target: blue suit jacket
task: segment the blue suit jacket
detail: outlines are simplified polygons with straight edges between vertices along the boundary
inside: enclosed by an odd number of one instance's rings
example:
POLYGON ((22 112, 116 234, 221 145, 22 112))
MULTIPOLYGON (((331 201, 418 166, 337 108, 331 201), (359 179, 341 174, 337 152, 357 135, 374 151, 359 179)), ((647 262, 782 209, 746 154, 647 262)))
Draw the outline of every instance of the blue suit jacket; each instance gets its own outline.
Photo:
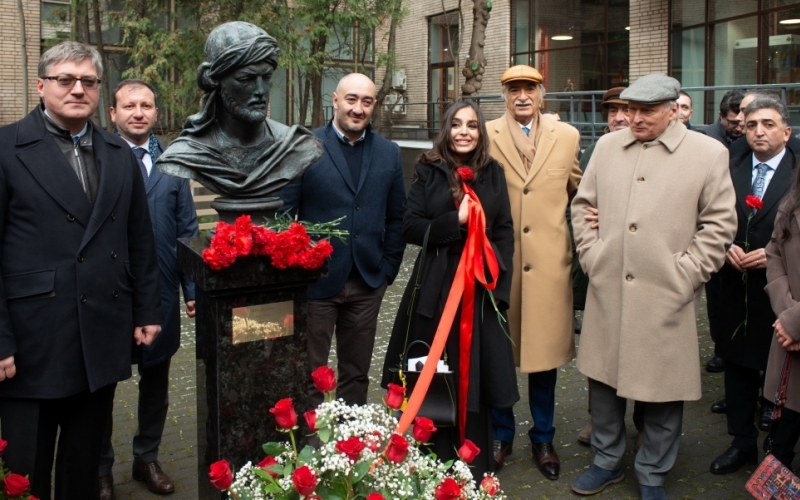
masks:
POLYGON ((385 281, 390 285, 398 273, 405 246, 402 230, 403 208, 405 193, 399 147, 367 128, 360 179, 355 184, 340 145, 340 141, 330 122, 312 132, 323 141, 325 152, 302 176, 284 187, 280 195, 284 202, 283 208, 303 221, 314 222, 327 222, 346 215, 339 228, 349 231, 346 243, 334 238, 331 242, 334 248, 329 267, 328 275, 308 287, 308 298, 321 299, 330 297, 339 292, 355 265, 368 286, 377 288, 385 281))
MULTIPOLYGON (((146 367, 162 363, 175 354, 180 344, 180 312, 179 285, 183 288, 184 299, 188 301, 195 299, 195 284, 179 271, 177 259, 177 239, 198 236, 198 225, 195 208, 188 180, 164 174, 154 164, 145 186, 149 211, 154 234, 159 271, 162 309, 164 317, 160 334, 151 346, 138 346, 134 348, 133 361, 146 367)), ((159 149, 153 165, 164 148, 159 142, 159 149)))

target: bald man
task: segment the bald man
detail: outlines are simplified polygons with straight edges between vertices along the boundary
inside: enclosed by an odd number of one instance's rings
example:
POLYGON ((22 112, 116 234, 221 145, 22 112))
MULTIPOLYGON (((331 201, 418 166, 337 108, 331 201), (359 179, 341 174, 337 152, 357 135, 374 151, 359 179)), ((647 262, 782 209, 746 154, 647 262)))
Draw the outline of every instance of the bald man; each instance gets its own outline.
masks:
MULTIPOLYGON (((373 131, 369 122, 376 104, 376 87, 366 75, 354 73, 342 78, 332 96, 335 117, 325 126, 313 131, 324 144, 324 154, 300 177, 285 187, 281 194, 286 209, 302 221, 323 222, 345 217, 339 228, 349 232, 345 242, 333 239, 334 250, 327 275, 308 288, 308 356, 311 370, 327 365, 333 334, 337 340, 338 378, 337 396, 349 404, 367 404, 368 377, 376 331, 378 314, 385 290, 397 275, 405 247, 402 231, 403 208, 405 193, 399 147, 373 131)), ((309 379, 311 403, 315 406, 323 401, 323 395, 314 388, 309 379)))

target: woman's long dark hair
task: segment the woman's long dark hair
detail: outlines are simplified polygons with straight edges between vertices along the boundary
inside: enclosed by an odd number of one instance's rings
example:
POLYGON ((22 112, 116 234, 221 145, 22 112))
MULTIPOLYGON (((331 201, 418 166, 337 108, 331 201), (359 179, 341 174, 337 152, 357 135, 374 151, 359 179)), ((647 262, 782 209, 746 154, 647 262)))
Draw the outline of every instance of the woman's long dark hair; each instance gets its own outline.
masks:
POLYGON ((451 173, 451 186, 454 191, 454 196, 460 198, 461 185, 460 180, 457 176, 456 169, 461 166, 468 166, 476 174, 486 166, 491 160, 485 119, 478 105, 473 100, 465 100, 453 104, 448 108, 442 120, 440 130, 435 139, 432 149, 423 153, 418 157, 417 162, 424 164, 432 164, 442 161, 451 173), (477 117, 480 135, 476 147, 467 158, 459 159, 453 152, 453 140, 451 134, 451 125, 457 112, 466 107, 473 108, 477 117))
MULTIPOLYGON (((795 169, 795 178, 791 189, 786 195, 781 203, 780 210, 782 217, 776 223, 778 231, 776 241, 781 242, 789 240, 791 236, 790 229, 794 223, 794 214, 800 212, 800 174, 797 173, 800 171, 800 164, 795 169)), ((787 153, 791 154, 791 150, 787 150, 787 153)))

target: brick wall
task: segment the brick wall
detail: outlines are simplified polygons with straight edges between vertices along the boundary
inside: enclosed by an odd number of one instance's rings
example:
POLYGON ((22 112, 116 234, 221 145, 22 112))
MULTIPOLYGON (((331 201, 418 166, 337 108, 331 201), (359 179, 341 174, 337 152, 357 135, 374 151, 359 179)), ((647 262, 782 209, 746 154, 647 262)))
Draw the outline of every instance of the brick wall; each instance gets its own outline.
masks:
MULTIPOLYGON (((22 80, 22 74, 20 27, 20 23, 17 5, 17 0, 0 0, 0 26, 2 26, 2 36, 0 36, 0 126, 19 120, 24 114, 22 109, 24 92, 22 80)), ((40 102, 36 90, 36 69, 40 52, 40 0, 22 0, 27 39, 28 73, 29 82, 27 91, 29 96, 29 107, 33 107, 40 102)))
POLYGON ((669 27, 669 0, 630 0, 630 82, 634 81, 641 76, 655 72, 668 73, 669 27))

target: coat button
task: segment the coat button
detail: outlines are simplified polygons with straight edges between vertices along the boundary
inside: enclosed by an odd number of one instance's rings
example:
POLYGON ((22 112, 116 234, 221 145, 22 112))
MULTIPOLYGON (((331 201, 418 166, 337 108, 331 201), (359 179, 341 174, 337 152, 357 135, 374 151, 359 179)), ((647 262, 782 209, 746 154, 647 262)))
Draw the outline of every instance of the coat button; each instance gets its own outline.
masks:
POLYGON ((753 234, 755 230, 755 228, 750 228, 749 230, 749 234, 753 234))
POLYGON ((81 303, 85 303, 87 302, 87 298, 86 295, 81 295, 80 298, 81 303))
POLYGON ((117 255, 115 251, 112 251, 111 254, 110 253, 112 259, 116 259, 117 255))
POLYGON ((527 233, 529 232, 529 228, 527 227, 526 226, 523 230, 523 233, 527 233))
POLYGON ((528 189, 524 189, 523 192, 524 195, 527 195, 529 191, 528 189))
POLYGON ((636 225, 633 224, 629 226, 629 230, 632 232, 636 232, 637 228, 636 225))
POLYGON ((647 145, 645 143, 642 147, 643 150, 646 150, 647 149, 647 145))
POLYGON ((631 281, 634 279, 632 275, 628 274, 626 277, 626 280, 630 282, 631 281))
POLYGON ((84 261, 84 257, 81 255, 80 254, 77 258, 78 262, 82 262, 84 261))
POLYGON ((70 215, 72 214, 67 214, 67 219, 69 222, 73 222, 75 220, 74 216, 70 215))
POLYGON ((523 269, 525 272, 529 272, 530 270, 530 266, 525 265, 523 269))
POLYGON ((641 176, 637 178, 638 183, 639 182, 643 182, 645 179, 645 178, 641 176))
POLYGON ((110 213, 112 214, 110 216, 112 221, 115 221, 115 217, 114 213, 110 213))
POLYGON ((355 208, 356 210, 360 210, 360 206, 358 205, 356 205, 355 208))
POLYGON ((358 233, 355 233, 354 236, 354 238, 358 238, 359 234, 358 236, 358 233))
POLYGON ((116 299, 119 295, 118 291, 114 290, 116 291, 113 291, 111 295, 112 295, 112 297, 116 299))

